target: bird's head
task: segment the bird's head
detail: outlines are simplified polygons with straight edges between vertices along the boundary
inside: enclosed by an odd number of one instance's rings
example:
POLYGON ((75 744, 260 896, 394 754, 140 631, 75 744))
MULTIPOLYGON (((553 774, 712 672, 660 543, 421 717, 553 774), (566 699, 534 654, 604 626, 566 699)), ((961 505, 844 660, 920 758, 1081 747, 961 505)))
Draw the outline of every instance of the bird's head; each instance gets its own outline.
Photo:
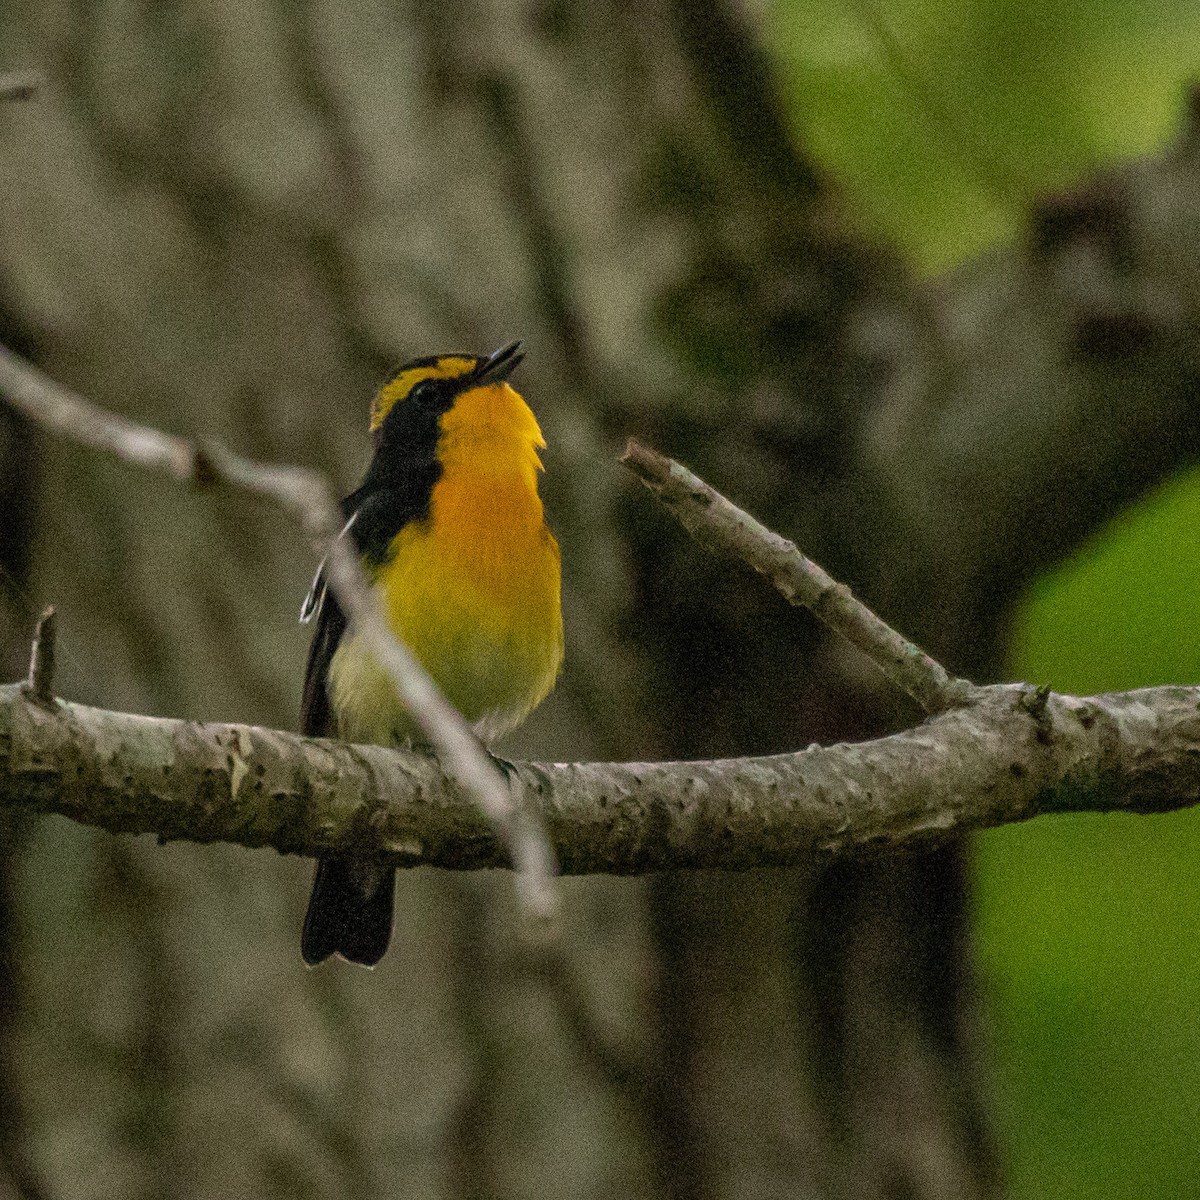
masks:
POLYGON ((406 363, 378 391, 371 405, 370 426, 373 443, 377 448, 385 434, 385 426, 396 424, 412 425, 414 419, 437 424, 442 415, 454 408, 459 398, 477 390, 501 386, 524 358, 520 341, 515 341, 485 356, 452 353, 421 358, 406 363))

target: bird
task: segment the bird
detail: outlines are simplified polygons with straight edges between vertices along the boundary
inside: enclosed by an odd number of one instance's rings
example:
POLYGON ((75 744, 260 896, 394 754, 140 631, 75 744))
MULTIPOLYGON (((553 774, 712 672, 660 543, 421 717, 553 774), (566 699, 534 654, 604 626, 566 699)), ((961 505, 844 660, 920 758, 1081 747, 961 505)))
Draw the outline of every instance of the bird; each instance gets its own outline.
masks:
MULTIPOLYGON (((485 745, 516 728, 553 689, 563 662, 560 546, 547 526, 538 487, 544 438, 531 408, 507 380, 524 357, 518 341, 484 356, 451 353, 413 359, 399 368, 375 394, 370 409, 371 460, 360 485, 342 501, 343 537, 350 538, 393 632, 404 642, 485 745)), ((361 743, 420 747, 419 731, 375 658, 356 634, 327 584, 322 563, 301 609, 301 622, 314 623, 301 702, 301 731, 308 735, 361 743)), ((383 860, 350 854, 319 857, 300 942, 303 960, 312 967, 333 955, 364 966, 375 966, 387 951, 393 924, 395 870, 383 860)))

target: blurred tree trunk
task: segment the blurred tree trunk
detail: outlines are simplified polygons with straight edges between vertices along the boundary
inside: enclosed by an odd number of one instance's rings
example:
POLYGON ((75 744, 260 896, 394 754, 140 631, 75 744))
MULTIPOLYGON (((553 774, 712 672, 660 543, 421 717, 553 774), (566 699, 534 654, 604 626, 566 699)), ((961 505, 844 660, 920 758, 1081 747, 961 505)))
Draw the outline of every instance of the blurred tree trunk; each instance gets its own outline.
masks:
MULTIPOLYGON (((52 81, 39 101, 0 111, 0 294, 5 335, 37 346, 40 365, 102 403, 163 427, 216 436, 248 454, 325 466, 348 488, 363 465, 367 398, 389 367, 410 354, 528 341, 522 382, 550 440, 546 495, 565 558, 569 664, 558 692, 512 750, 558 757, 715 756, 872 735, 916 715, 758 580, 698 554, 612 462, 625 433, 643 433, 809 551, 955 668, 986 679, 1001 661, 999 616, 1021 581, 1188 451, 1190 343, 1157 329, 1102 360, 1083 358, 1079 294, 1046 264, 1078 231, 1056 225, 1033 266, 1020 254, 934 298, 842 228, 837 197, 793 148, 749 20, 723 4, 444 3, 73 6, 40 0, 0 10, 0 38, 12 65, 42 66, 52 81), (1080 400, 1108 395, 1137 446, 1071 446, 1080 400), (1068 510, 1047 501, 1049 446, 1108 489, 1068 510)), ((16 993, 4 1010, 3 1145, 47 1196, 854 1197, 973 1198, 997 1190, 984 1107, 961 851, 836 869, 570 882, 568 918, 581 995, 551 984, 515 955, 507 879, 415 871, 401 878, 395 943, 379 971, 300 967, 297 937, 309 865, 225 848, 158 847, 46 821, 31 826, 11 857, 6 922, 16 993)), ((294 621, 312 566, 293 528, 242 498, 196 497, 69 446, 38 442, 38 478, 5 464, 4 544, 26 547, 25 607, 59 606, 63 694, 113 708, 290 726, 295 720, 306 634, 294 621)))

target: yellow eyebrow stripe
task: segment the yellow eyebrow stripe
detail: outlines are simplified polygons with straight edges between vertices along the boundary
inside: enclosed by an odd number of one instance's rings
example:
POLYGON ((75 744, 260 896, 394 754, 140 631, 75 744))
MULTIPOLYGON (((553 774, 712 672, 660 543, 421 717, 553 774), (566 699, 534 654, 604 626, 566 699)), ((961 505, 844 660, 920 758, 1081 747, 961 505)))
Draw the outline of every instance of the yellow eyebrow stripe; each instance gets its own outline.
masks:
POLYGON ((426 378, 456 378, 475 368, 477 361, 474 357, 452 356, 443 356, 435 364, 403 369, 379 389, 372 403, 370 417, 370 432, 376 432, 388 413, 397 402, 405 398, 417 383, 426 378))

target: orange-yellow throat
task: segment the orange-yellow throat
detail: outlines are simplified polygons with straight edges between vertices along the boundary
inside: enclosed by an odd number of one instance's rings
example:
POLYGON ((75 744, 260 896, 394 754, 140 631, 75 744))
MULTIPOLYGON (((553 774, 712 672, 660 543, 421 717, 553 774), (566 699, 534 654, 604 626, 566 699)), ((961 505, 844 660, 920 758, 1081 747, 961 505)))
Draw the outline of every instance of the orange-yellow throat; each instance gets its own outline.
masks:
MULTIPOLYGON (((488 383, 463 392, 440 418, 437 456, 443 470, 432 490, 427 518, 408 522, 392 539, 387 558, 370 572, 394 632, 408 645, 446 695, 487 741, 514 729, 553 688, 563 657, 559 548, 545 523, 536 483, 544 440, 531 408, 507 383, 488 383)), ((344 638, 329 665, 330 692, 341 738, 385 744, 407 740, 415 733, 389 682, 356 637, 344 638)))

